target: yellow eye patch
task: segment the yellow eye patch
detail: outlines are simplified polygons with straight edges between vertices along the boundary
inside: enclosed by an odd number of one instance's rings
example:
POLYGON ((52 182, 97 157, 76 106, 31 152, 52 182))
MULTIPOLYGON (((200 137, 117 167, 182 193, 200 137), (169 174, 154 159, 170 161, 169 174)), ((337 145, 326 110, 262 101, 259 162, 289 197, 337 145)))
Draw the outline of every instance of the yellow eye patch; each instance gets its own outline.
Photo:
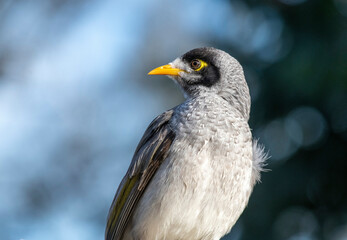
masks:
POLYGON ((195 60, 192 60, 190 64, 192 69, 195 71, 199 71, 205 67, 209 65, 208 64, 202 60, 198 59, 193 59, 195 60))

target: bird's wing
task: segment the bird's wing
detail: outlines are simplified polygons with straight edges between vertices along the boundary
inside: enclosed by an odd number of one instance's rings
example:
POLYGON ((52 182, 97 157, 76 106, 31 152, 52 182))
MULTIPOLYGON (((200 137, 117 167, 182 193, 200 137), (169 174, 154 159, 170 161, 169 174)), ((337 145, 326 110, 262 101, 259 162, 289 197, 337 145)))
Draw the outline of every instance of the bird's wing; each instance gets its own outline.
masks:
POLYGON ((119 186, 109 212, 105 237, 106 240, 120 240, 123 235, 130 218, 138 202, 153 176, 163 161, 167 157, 171 145, 175 137, 175 133, 171 129, 168 123, 172 116, 174 110, 170 110, 155 118, 145 132, 135 152, 130 166, 120 185, 119 186))

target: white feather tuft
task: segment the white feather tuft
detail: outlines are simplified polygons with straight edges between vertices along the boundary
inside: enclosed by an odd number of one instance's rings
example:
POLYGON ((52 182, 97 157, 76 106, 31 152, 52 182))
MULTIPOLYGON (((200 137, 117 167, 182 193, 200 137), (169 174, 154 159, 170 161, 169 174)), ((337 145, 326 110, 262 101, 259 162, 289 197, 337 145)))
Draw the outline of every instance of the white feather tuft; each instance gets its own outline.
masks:
POLYGON ((253 165, 252 178, 253 184, 254 184, 261 181, 261 178, 260 173, 263 172, 269 171, 269 169, 268 169, 263 168, 267 165, 266 160, 267 160, 271 157, 268 154, 268 152, 265 152, 265 148, 263 145, 259 144, 257 139, 255 140, 253 140, 253 165))

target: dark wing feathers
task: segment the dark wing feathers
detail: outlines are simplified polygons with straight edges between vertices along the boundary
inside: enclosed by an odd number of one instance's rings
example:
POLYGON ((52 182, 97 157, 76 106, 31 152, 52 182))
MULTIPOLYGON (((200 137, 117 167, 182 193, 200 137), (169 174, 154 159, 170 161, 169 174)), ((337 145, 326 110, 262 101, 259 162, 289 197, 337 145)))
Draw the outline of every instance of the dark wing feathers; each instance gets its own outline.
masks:
POLYGON ((168 123, 172 116, 174 110, 170 110, 155 118, 147 129, 138 145, 129 168, 121 183, 118 188, 117 192, 111 206, 108 217, 105 238, 107 240, 121 240, 128 223, 135 208, 143 193, 157 170, 163 161, 167 157, 171 145, 175 137, 174 133, 171 129, 168 123))

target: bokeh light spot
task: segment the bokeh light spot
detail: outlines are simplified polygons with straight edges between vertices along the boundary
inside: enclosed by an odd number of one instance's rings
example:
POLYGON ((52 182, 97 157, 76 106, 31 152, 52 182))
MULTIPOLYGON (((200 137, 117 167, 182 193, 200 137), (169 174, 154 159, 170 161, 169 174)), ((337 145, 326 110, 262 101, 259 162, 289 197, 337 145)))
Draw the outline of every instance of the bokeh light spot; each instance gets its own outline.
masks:
POLYGON ((264 139, 263 137, 264 142, 268 149, 271 149, 270 156, 271 154, 271 159, 276 160, 284 160, 286 159, 294 153, 297 149, 297 148, 292 142, 285 128, 285 127, 284 123, 282 119, 278 119, 269 123, 265 128, 263 134, 264 139))
POLYGON ((326 122, 323 116, 318 110, 311 107, 300 107, 290 112, 286 119, 286 125, 288 130, 288 134, 293 141, 301 146, 306 147, 310 146, 320 141, 323 137, 326 131, 326 122))
POLYGON ((281 213, 275 222, 274 229, 274 233, 276 237, 275 239, 306 240, 310 240, 317 239, 313 237, 318 228, 318 223, 313 213, 306 209, 301 207, 290 207, 281 213))

